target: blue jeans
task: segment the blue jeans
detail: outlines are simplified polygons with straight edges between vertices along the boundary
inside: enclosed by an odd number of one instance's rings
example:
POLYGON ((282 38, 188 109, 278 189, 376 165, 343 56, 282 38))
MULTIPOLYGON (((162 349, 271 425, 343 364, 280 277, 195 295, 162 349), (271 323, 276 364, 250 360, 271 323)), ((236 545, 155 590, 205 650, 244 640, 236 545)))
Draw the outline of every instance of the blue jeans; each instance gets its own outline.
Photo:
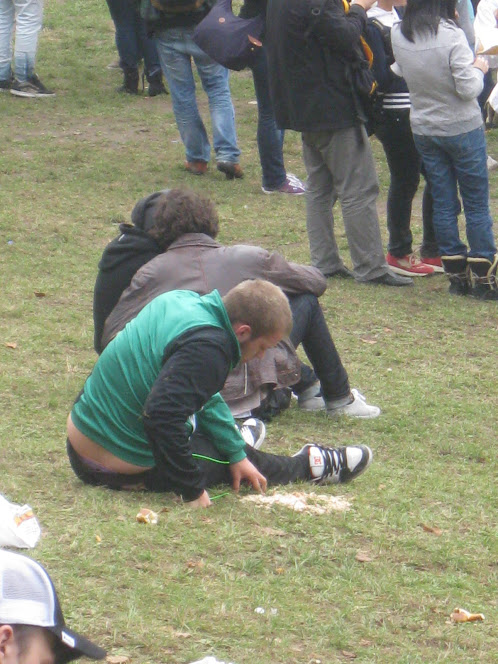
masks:
POLYGON ((258 112, 257 138, 258 148, 262 170, 262 184, 265 189, 274 190, 282 186, 286 180, 286 174, 283 156, 283 148, 284 132, 277 127, 270 95, 268 79, 268 69, 265 48, 260 49, 252 69, 258 112))
POLYGON ((428 136, 414 135, 415 144, 422 157, 427 175, 432 189, 434 210, 433 219, 437 241, 442 255, 466 255, 493 260, 496 250, 489 207, 489 187, 485 138, 483 126, 469 132, 454 136, 428 136), (457 184, 460 190, 466 219, 466 232, 470 251, 460 239, 458 228, 458 216, 460 209, 457 184))
POLYGON ((42 27, 43 7, 43 0, 0 0, 0 81, 8 81, 11 77, 12 47, 12 38, 15 24, 14 75, 17 80, 23 82, 32 76, 34 72, 39 33, 42 27))
POLYGON ((198 47, 192 40, 193 27, 178 27, 165 30, 157 33, 157 47, 162 69, 169 86, 175 117, 182 140, 185 146, 187 162, 200 161, 208 162, 210 158, 210 144, 204 124, 199 114, 196 97, 196 88, 192 68, 192 58, 195 63, 204 89, 208 97, 213 135, 213 145, 218 162, 238 163, 240 152, 237 146, 234 111, 229 88, 229 71, 215 62, 198 47))
POLYGON ((110 13, 115 26, 115 37, 116 45, 120 59, 120 64, 123 69, 135 69, 143 57, 147 77, 159 73, 161 69, 156 46, 155 39, 147 37, 145 23, 134 0, 107 0, 110 13))

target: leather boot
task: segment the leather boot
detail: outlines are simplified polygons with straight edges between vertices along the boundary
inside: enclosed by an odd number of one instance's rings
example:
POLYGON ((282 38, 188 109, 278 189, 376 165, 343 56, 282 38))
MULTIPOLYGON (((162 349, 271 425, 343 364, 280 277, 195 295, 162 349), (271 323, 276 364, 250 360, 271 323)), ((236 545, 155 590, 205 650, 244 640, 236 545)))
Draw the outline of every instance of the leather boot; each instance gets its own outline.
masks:
POLYGON ((168 91, 164 85, 161 70, 159 70, 147 76, 148 84, 148 96, 153 97, 157 96, 161 94, 169 94, 168 91))
POLYGON ((462 255, 453 255, 451 256, 441 256, 444 270, 448 277, 450 282, 449 291, 450 294, 464 296, 469 294, 470 290, 467 265, 467 257, 462 255))
POLYGON ((138 68, 123 67, 124 80, 122 86, 118 88, 118 92, 125 92, 131 94, 138 94, 139 76, 138 68))
POLYGON ((498 300, 498 282, 497 278, 498 258, 498 254, 495 254, 493 261, 479 257, 468 257, 468 263, 470 270, 470 281, 471 289, 470 294, 477 299, 486 300, 498 300))

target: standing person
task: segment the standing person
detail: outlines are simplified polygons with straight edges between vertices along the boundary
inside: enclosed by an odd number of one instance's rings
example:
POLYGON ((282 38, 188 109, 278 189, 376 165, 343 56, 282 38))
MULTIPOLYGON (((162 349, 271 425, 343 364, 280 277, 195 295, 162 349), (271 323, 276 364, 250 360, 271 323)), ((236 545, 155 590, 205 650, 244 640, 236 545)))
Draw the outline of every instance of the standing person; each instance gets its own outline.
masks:
POLYGON ((56 592, 50 576, 42 566, 27 556, 0 549, 0 664, 63 664, 82 657, 102 660, 107 653, 85 637, 68 628, 65 622, 56 592))
POLYGON ((410 101, 406 82, 392 72, 391 67, 394 61, 390 38, 390 31, 393 25, 399 21, 398 5, 394 6, 396 0, 378 0, 377 4, 366 12, 368 17, 366 38, 373 53, 373 71, 377 85, 377 96, 373 127, 375 135, 383 146, 390 174, 390 182, 387 201, 387 226, 389 234, 387 261, 392 271, 407 276, 427 276, 443 270, 432 222, 432 198, 428 184, 424 189, 422 205, 423 236, 419 259, 413 251, 413 237, 410 226, 413 200, 418 188, 422 161, 414 143, 409 121, 410 101))
POLYGON ((117 488, 173 491, 195 506, 206 507, 212 504, 206 489, 223 482, 231 482, 236 491, 245 480, 258 491, 264 491, 268 483, 287 483, 298 480, 337 482, 349 481, 367 468, 373 456, 367 446, 328 448, 314 443, 305 446, 293 457, 266 454, 245 444, 229 410, 219 393, 230 370, 240 362, 263 357, 266 351, 288 335, 292 326, 292 314, 286 297, 279 288, 263 280, 241 282, 222 298, 216 290, 204 297, 190 291, 172 291, 156 297, 111 341, 99 358, 68 418, 67 450, 73 470, 86 483, 117 488))
POLYGON ((192 38, 195 27, 207 14, 216 0, 203 0, 188 3, 181 0, 156 0, 165 10, 151 12, 144 8, 147 30, 155 35, 157 47, 162 69, 169 85, 176 122, 186 151, 185 169, 194 175, 204 175, 207 171, 211 150, 206 130, 198 109, 195 83, 192 68, 192 59, 195 64, 204 89, 208 97, 217 167, 229 179, 242 178, 244 174, 239 162, 240 151, 237 145, 234 110, 230 94, 228 70, 214 61, 197 46, 192 38))
POLYGON ((398 72, 405 78, 409 89, 412 106, 410 118, 415 144, 422 157, 434 200, 434 225, 444 267, 450 281, 450 293, 462 295, 470 294, 479 299, 498 300, 498 286, 496 276, 498 261, 489 204, 489 189, 486 148, 483 121, 477 98, 483 88, 483 77, 488 68, 487 62, 481 57, 475 58, 461 29, 456 25, 455 0, 408 0, 402 22, 392 28, 392 44, 398 72), (466 221, 466 231, 469 248, 460 240, 458 226, 459 205, 458 187, 462 198, 466 221))
POLYGON ((144 21, 141 17, 137 0, 106 0, 115 28, 115 39, 120 61, 120 66, 123 71, 124 77, 123 84, 118 91, 134 94, 138 94, 139 80, 139 71, 138 66, 143 58, 144 62, 144 73, 148 82, 148 96, 153 97, 167 92, 163 84, 161 67, 154 38, 147 35, 144 21))
POLYGON ((39 33, 42 27, 43 11, 43 0, 0 0, 0 91, 10 90, 11 94, 21 97, 44 97, 55 96, 54 92, 45 87, 35 72, 35 63, 38 45, 39 33), (15 28, 14 67, 12 72, 12 41, 15 28))
MULTIPOLYGON (((256 60, 251 68, 257 102, 258 121, 257 130, 257 141, 262 173, 262 190, 265 194, 282 193, 294 195, 304 195, 306 186, 295 176, 286 172, 283 153, 284 131, 277 127, 270 94, 268 78, 268 68, 266 52, 264 45, 259 50, 256 60)), ((260 14, 265 15, 266 11, 267 0, 245 0, 239 14, 241 18, 251 18, 260 14)))
POLYGON ((355 277, 359 282, 399 286, 413 285, 412 279, 393 274, 385 261, 376 206, 378 186, 373 157, 362 114, 355 99, 350 82, 352 57, 361 46, 361 37, 366 25, 366 11, 375 0, 357 0, 346 13, 342 0, 268 0, 266 46, 268 55, 270 88, 278 126, 302 132, 303 156, 308 176, 306 197, 308 234, 312 264, 320 269, 325 276, 355 277), (332 208, 338 198, 341 204, 343 219, 353 265, 353 274, 343 265, 335 237, 332 208))

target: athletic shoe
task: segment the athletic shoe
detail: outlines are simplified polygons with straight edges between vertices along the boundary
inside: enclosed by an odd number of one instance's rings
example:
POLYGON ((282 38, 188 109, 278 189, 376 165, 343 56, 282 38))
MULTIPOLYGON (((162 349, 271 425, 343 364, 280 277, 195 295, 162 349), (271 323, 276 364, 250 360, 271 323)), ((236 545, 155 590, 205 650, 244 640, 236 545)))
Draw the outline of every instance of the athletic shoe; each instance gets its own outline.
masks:
POLYGON ((363 419, 370 419, 378 417, 381 412, 380 408, 367 404, 365 398, 357 389, 353 388, 351 391, 352 402, 344 404, 344 399, 336 401, 326 401, 327 414, 334 417, 342 415, 363 419))
POLYGON ((385 285, 387 286, 398 287, 413 286, 413 280, 410 278, 402 276, 395 274, 389 270, 380 276, 366 281, 361 283, 385 285))
POLYGON ((306 191, 305 185, 295 176, 288 174, 285 181, 279 188, 275 189, 268 189, 262 186, 262 190, 265 194, 284 193, 294 195, 304 195, 306 191))
POLYGON ((362 445, 332 448, 316 444, 310 444, 304 446, 295 456, 308 454, 310 468, 311 480, 317 483, 328 483, 333 484, 350 482, 363 472, 371 463, 373 456, 371 449, 367 446, 362 445))
POLYGON ((324 410, 325 408, 325 403, 323 398, 321 395, 321 389, 320 382, 316 380, 316 382, 299 394, 297 395, 298 399, 298 407, 303 410, 310 412, 324 410))
POLYGON ((36 74, 34 74, 25 81, 19 81, 15 78, 11 84, 10 93, 16 96, 23 97, 28 97, 32 98, 37 97, 44 97, 55 96, 55 93, 44 86, 36 74))
POLYGON ((10 90, 13 82, 13 78, 6 80, 0 80, 0 92, 5 92, 10 90))
POLYGON ((226 179, 230 180, 237 179, 241 179, 245 176, 243 170, 240 165, 241 164, 230 162, 225 162, 221 161, 217 163, 217 168, 220 172, 225 173, 226 179))
POLYGON ((497 169, 498 167, 498 162, 488 155, 487 158, 487 170, 489 171, 493 171, 497 169))
POLYGON ((246 444, 258 450, 262 445, 265 439, 266 429, 264 422, 255 418, 249 418, 240 425, 237 425, 240 432, 246 444))
POLYGON ((421 256, 421 262, 432 267, 435 273, 444 273, 444 268, 440 257, 426 258, 422 258, 421 256))
POLYGON ((186 161, 185 164, 185 169, 192 174, 199 176, 203 175, 207 172, 208 166, 207 162, 201 161, 194 161, 190 162, 186 161))
POLYGON ((392 271, 400 275, 413 277, 420 276, 427 276, 434 273, 434 269, 430 265, 426 264, 416 257, 416 254, 412 253, 400 258, 395 257, 388 253, 386 257, 386 261, 390 267, 392 271))

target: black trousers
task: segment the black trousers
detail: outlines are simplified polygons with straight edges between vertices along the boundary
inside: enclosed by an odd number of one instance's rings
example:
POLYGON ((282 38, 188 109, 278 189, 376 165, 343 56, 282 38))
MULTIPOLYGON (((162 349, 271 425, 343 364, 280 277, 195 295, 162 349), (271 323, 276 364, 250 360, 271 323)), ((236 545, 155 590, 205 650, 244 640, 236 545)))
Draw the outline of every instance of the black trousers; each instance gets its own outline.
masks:
MULTIPOLYGON (((375 121, 374 132, 384 149, 390 173, 390 183, 387 202, 387 224, 389 235, 388 250, 391 255, 400 258, 412 253, 412 234, 410 226, 413 200, 418 188, 422 166, 421 158, 415 146, 409 120, 409 110, 397 112, 391 111, 380 111, 375 121)), ((432 196, 427 182, 424 189, 422 206, 423 226, 423 238, 421 252, 423 258, 439 257, 439 250, 435 236, 432 218, 432 196)))

